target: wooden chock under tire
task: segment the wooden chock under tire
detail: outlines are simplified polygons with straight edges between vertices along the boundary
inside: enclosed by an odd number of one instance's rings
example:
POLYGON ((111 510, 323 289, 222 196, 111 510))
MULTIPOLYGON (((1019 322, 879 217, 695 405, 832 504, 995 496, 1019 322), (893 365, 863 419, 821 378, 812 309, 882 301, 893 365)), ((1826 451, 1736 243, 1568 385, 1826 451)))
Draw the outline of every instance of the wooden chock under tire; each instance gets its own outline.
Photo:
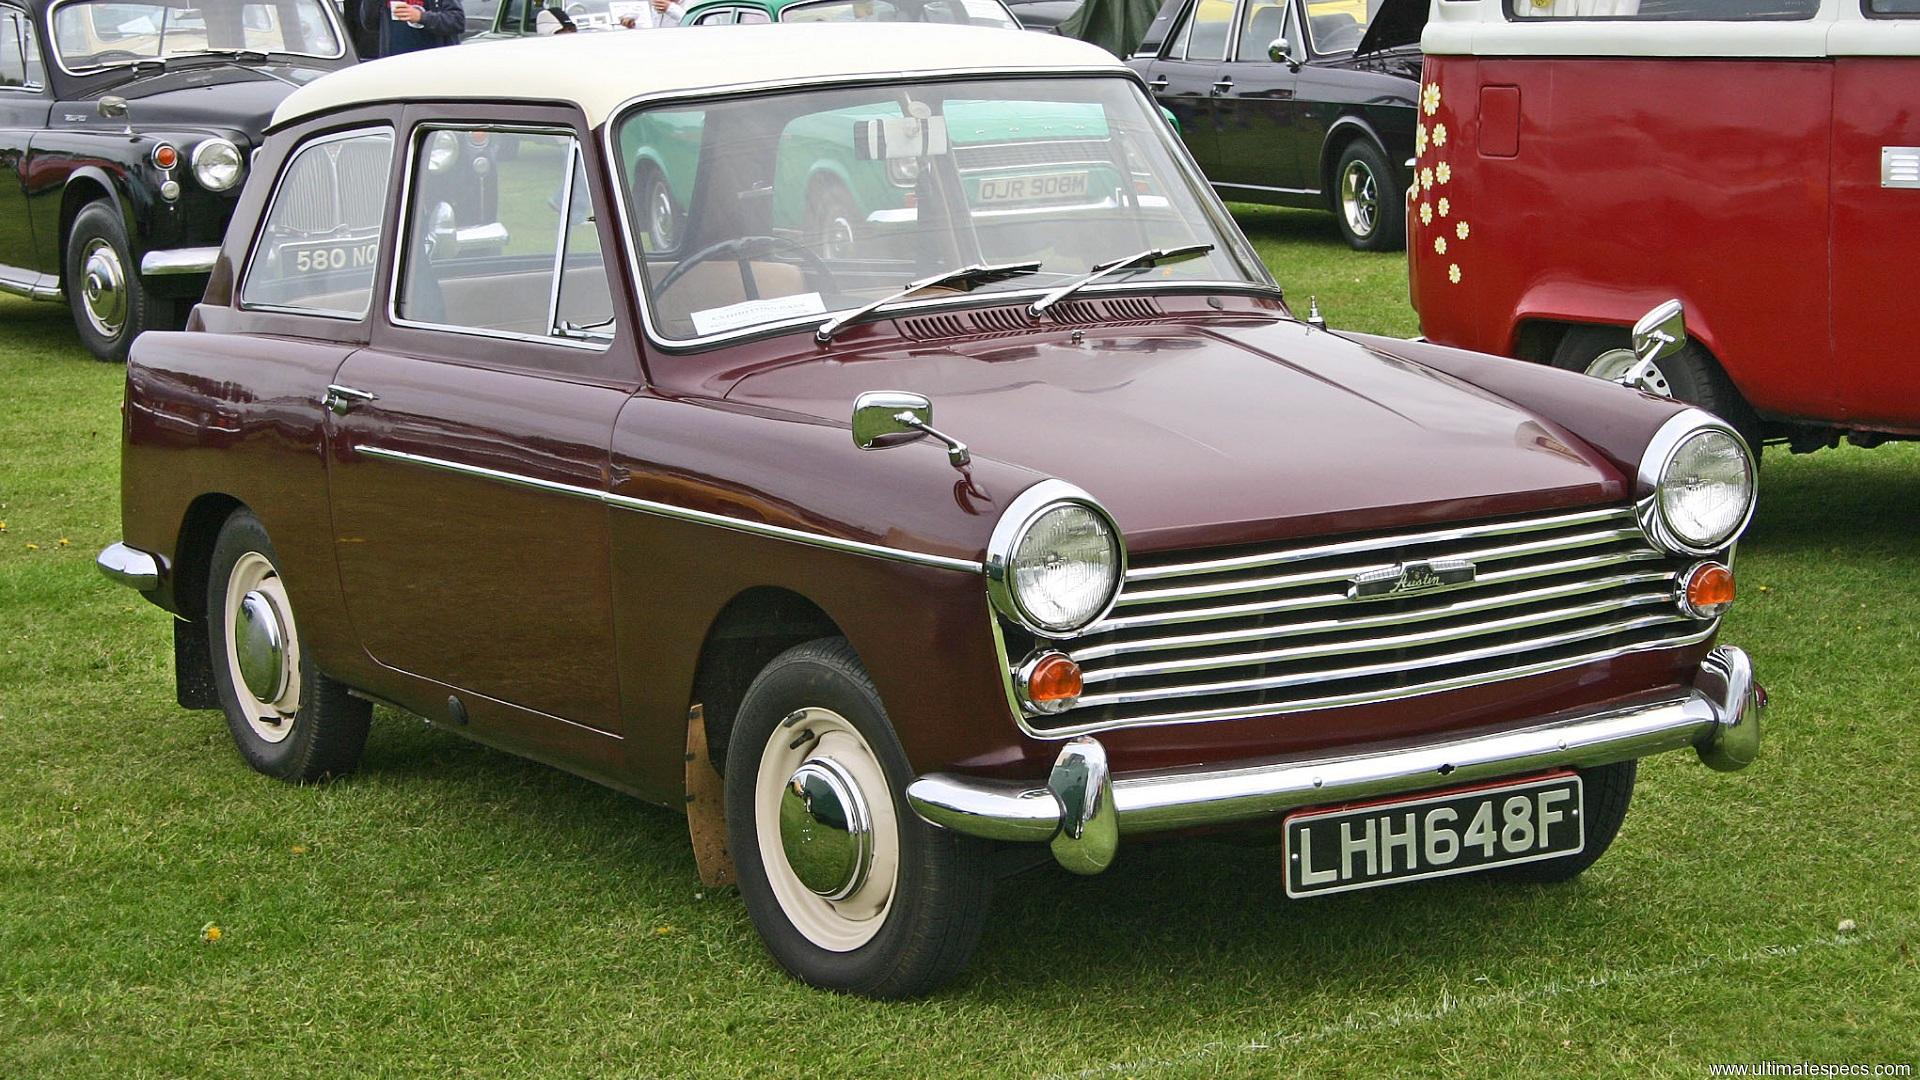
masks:
POLYGON ((699 880, 704 887, 716 887, 734 884, 736 880, 734 865, 728 846, 724 806, 724 780, 712 764, 708 751, 703 706, 696 704, 690 709, 686 743, 685 768, 685 806, 699 880))

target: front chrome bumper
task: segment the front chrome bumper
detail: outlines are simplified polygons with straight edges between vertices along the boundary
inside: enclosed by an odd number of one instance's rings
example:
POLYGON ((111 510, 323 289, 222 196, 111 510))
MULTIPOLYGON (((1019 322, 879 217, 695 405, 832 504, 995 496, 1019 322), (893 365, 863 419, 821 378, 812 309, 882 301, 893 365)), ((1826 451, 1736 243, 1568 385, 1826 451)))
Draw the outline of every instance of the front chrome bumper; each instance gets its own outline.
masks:
POLYGON ((188 248, 155 250, 144 254, 140 263, 141 274, 148 276, 186 275, 210 273, 217 260, 221 248, 216 246, 188 248))
POLYGON ((163 575, 162 565, 157 556, 116 541, 101 551, 96 558, 96 566, 110 581, 145 592, 159 588, 163 575))
POLYGON ((1765 698, 1748 655, 1740 648, 1719 645, 1703 660, 1692 693, 1664 702, 1563 716, 1529 727, 1335 757, 1271 759, 1112 775, 1102 743, 1091 737, 1076 738, 1064 745, 1044 786, 939 773, 919 777, 906 789, 908 804, 927 822, 968 835, 1004 841, 1048 842, 1057 861, 1073 872, 1096 874, 1111 864, 1121 835, 1255 821, 1297 809, 1517 775, 1551 768, 1599 766, 1693 746, 1705 764, 1720 771, 1739 771, 1758 757, 1765 698))

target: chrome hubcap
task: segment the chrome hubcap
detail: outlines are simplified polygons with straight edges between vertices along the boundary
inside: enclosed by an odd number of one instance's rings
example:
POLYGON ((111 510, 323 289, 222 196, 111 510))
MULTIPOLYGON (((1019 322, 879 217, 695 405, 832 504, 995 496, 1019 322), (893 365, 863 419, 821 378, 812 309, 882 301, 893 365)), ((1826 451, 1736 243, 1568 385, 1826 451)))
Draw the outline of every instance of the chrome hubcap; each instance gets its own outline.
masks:
POLYGON ((656 181, 649 198, 649 227, 655 250, 670 250, 674 244, 674 214, 671 192, 664 181, 656 181))
POLYGON ((125 325, 127 310, 127 291, 123 265, 117 252, 108 241, 96 238, 87 244, 82 261, 81 286, 82 306, 89 322, 97 333, 107 337, 116 336, 125 325))
POLYGON ((285 628, 280 615, 272 600, 260 590, 250 591, 241 599, 231 632, 236 661, 246 688, 260 702, 274 702, 284 692, 288 678, 285 628))
POLYGON ((873 840, 870 813, 857 783, 842 765, 829 758, 813 758, 802 764, 787 781, 780 808, 780 830, 784 855, 796 878, 812 893, 830 900, 840 900, 859 890, 871 869, 873 840))
MULTIPOLYGON (((1614 349, 1603 353, 1592 361, 1586 369, 1586 374, 1617 383, 1635 369, 1639 362, 1638 357, 1629 349, 1614 349)), ((1633 385, 1640 389, 1658 396, 1670 398, 1674 396, 1669 380, 1657 363, 1647 366, 1633 385)))
POLYGON ((1343 212, 1350 230, 1358 237, 1370 236, 1376 225, 1378 214, 1378 195, 1376 179, 1365 162, 1355 161, 1348 165, 1342 176, 1340 187, 1343 212))

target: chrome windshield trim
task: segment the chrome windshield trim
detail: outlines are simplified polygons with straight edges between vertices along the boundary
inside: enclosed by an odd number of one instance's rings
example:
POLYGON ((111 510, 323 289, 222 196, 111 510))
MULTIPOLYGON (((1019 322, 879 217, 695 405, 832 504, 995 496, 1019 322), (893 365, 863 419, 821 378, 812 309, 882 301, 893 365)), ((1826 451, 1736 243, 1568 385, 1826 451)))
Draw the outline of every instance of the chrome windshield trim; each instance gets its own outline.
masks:
POLYGON ((600 502, 612 507, 701 524, 848 553, 937 568, 974 573, 984 572, 980 562, 906 550, 828 535, 611 493, 593 488, 537 478, 516 473, 374 446, 361 445, 353 447, 356 454, 500 482, 516 486, 600 502))

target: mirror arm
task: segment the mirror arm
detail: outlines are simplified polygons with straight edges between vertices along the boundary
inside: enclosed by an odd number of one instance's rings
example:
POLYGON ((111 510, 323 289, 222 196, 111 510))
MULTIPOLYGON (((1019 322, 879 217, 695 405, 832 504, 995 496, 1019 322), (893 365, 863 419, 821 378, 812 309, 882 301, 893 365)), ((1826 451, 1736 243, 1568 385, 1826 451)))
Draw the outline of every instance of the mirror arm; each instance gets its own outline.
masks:
POLYGON ((955 467, 963 467, 971 463, 970 449, 961 441, 941 432, 922 420, 912 410, 903 410, 894 415, 894 420, 902 425, 922 432, 946 445, 949 462, 955 467))

